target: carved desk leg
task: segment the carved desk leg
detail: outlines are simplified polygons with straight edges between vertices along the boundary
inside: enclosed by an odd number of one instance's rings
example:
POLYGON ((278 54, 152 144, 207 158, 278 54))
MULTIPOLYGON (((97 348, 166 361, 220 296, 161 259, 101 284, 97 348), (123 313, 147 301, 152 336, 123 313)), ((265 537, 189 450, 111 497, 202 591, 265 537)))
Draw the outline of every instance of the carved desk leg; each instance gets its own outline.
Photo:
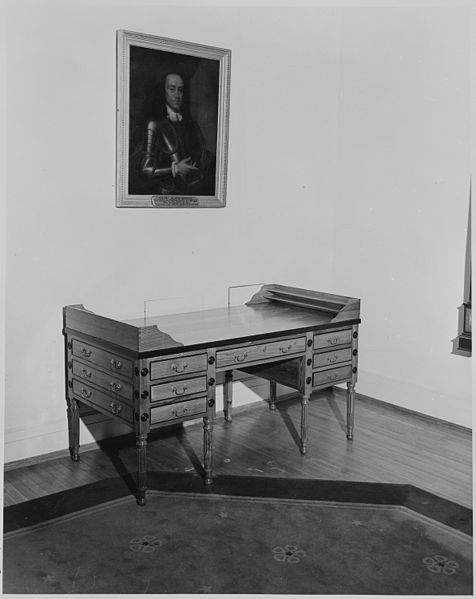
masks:
POLYGON ((150 428, 149 384, 149 365, 147 360, 140 360, 135 369, 134 385, 135 411, 134 417, 135 421, 136 445, 137 475, 137 492, 136 497, 138 505, 142 506, 146 505, 147 478, 147 441, 150 428))
POLYGON ((313 337, 313 333, 307 333, 306 352, 301 361, 300 369, 301 387, 301 452, 304 456, 307 452, 308 434, 308 421, 309 401, 312 390, 312 359, 313 337))
POLYGON ((137 503, 142 506, 146 504, 147 476, 147 439, 148 435, 143 433, 139 433, 136 438, 137 475, 137 503))
POLYGON ((213 422, 211 417, 206 416, 203 418, 204 426, 204 460, 205 480, 205 484, 212 484, 212 478, 213 438, 213 422))
POLYGON ((224 414, 226 422, 232 422, 232 412, 233 390, 233 371, 231 370, 225 372, 225 381, 223 387, 224 414))
POLYGON ((69 448, 71 459, 77 463, 79 460, 79 409, 78 402, 74 398, 69 396, 67 399, 68 406, 67 410, 68 420, 69 444, 69 448))
MULTIPOLYGON (((206 415, 203 419, 204 425, 204 434, 203 438, 204 446, 204 458, 205 484, 212 484, 212 478, 213 442, 213 421, 216 410, 215 406, 216 400, 216 351, 211 347, 208 351, 207 386, 208 384, 206 415)), ((231 392, 230 388, 232 384, 232 377, 226 379, 225 389, 228 384, 228 391, 229 395, 226 399, 230 399, 230 408, 231 406, 231 392)))
POLYGON ((72 395, 72 388, 73 384, 72 379, 72 369, 73 365, 72 358, 72 342, 65 338, 65 391, 67 407, 68 431, 70 456, 73 461, 78 462, 79 460, 79 405, 72 395))
POLYGON ((272 380, 270 382, 270 389, 269 406, 270 410, 275 410, 276 408, 275 401, 276 403, 277 390, 277 386, 276 381, 272 380))
POLYGON ((357 380, 358 364, 358 326, 354 324, 352 334, 352 375, 351 380, 347 382, 347 439, 351 440, 353 439, 354 419, 355 393, 355 385, 357 380))
POLYGON ((351 440, 353 439, 354 417, 355 391, 355 384, 353 381, 347 383, 347 439, 351 440))
POLYGON ((308 432, 308 413, 309 399, 309 395, 303 394, 301 397, 301 452, 304 456, 307 452, 308 432))

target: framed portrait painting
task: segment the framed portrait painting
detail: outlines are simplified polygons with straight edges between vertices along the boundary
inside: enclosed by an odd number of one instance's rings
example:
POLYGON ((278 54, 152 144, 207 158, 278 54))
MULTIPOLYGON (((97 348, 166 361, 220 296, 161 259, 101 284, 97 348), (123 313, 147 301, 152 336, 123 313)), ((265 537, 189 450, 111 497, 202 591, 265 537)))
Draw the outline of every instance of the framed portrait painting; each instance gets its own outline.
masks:
POLYGON ((226 201, 228 130, 229 126, 230 50, 121 30, 117 34, 117 148, 116 207, 189 208, 225 207, 226 201))

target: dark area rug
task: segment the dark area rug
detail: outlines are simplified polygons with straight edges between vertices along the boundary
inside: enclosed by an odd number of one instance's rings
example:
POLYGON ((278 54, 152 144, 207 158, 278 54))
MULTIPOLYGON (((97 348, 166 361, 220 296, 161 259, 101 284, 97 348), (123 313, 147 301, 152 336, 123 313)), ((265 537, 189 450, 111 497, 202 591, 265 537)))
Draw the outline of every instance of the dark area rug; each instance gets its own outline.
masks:
POLYGON ((153 475, 147 506, 139 507, 121 479, 113 479, 5 509, 3 593, 48 594, 163 594, 167 593, 260 594, 289 594, 472 595, 471 511, 408 486, 365 483, 334 483, 330 481, 267 479, 252 477, 219 477, 211 488, 205 488, 199 476, 153 475))

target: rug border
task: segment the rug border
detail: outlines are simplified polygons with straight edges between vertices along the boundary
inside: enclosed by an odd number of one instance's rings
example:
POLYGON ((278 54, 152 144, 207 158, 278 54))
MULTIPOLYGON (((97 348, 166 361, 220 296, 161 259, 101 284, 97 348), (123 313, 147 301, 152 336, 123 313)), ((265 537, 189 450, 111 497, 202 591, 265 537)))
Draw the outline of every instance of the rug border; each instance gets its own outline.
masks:
MULTIPOLYGON (((247 497, 321 501, 327 502, 377 505, 400 506, 472 537, 472 510, 411 485, 404 484, 310 479, 297 479, 248 476, 217 476, 211 485, 205 485, 202 478, 196 474, 171 472, 149 472, 149 491, 159 491, 247 497)), ((10 506, 4 508, 4 534, 38 524, 129 496, 133 498, 130 487, 125 480, 119 477, 114 477, 10 506)))
MULTIPOLYGON (((210 493, 201 493, 177 491, 166 491, 153 489, 149 491, 149 496, 169 498, 171 495, 186 498, 204 500, 222 500, 237 503, 251 501, 259 503, 281 503, 294 506, 298 504, 313 508, 318 507, 337 509, 401 512, 411 518, 454 537, 460 542, 467 543, 472 549, 472 537, 439 521, 418 513, 404 506, 391 504, 385 504, 346 502, 306 499, 300 499, 269 497, 253 497, 242 495, 237 495, 210 493)), ((135 505, 135 497, 128 495, 110 501, 65 514, 39 523, 13 530, 4 534, 4 540, 25 536, 33 532, 68 521, 106 510, 117 505, 130 504, 135 505)))

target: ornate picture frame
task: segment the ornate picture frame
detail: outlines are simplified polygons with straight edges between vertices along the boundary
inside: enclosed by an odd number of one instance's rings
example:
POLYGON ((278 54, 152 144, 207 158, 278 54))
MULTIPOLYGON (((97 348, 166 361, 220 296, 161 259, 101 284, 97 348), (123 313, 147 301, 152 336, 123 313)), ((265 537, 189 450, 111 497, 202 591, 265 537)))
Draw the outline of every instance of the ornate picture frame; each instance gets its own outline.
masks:
POLYGON ((226 199, 231 51, 224 49, 122 30, 118 30, 117 38, 116 206, 131 208, 202 208, 225 207, 226 199))

